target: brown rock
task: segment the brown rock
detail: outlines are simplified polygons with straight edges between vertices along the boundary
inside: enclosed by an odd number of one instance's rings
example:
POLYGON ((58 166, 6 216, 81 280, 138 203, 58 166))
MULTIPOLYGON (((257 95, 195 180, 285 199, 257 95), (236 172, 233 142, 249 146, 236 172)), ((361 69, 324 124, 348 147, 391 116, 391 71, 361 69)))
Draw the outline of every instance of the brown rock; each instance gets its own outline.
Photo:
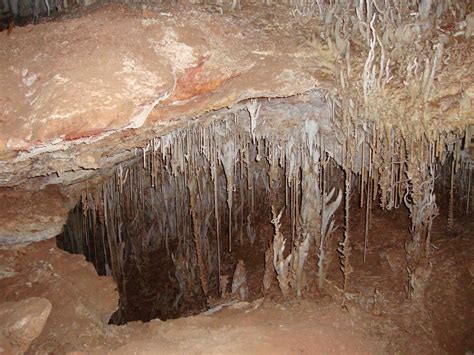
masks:
POLYGON ((6 338, 2 336, 0 336, 0 354, 13 354, 14 352, 14 348, 13 350, 10 344, 6 338))
POLYGON ((43 329, 52 307, 51 302, 44 298, 34 297, 16 302, 7 302, 0 304, 0 346, 5 352, 16 354, 22 354, 28 349, 32 341, 37 338, 43 329))
POLYGON ((58 186, 50 186, 38 191, 33 191, 17 188, 0 188, 0 245, 7 245, 27 243, 29 242, 52 238, 61 233, 62 229, 67 217, 67 212, 73 207, 75 202, 71 203, 58 186))
POLYGON ((165 133, 169 123, 185 125, 187 121, 208 112, 228 107, 251 97, 284 97, 306 92, 315 87, 315 80, 300 62, 307 57, 306 49, 300 47, 291 36, 283 37, 278 35, 278 54, 274 43, 256 29, 243 35, 241 29, 254 27, 249 19, 243 17, 232 21, 194 11, 172 11, 166 14, 146 8, 142 15, 118 4, 93 9, 88 16, 68 20, 58 24, 52 22, 37 25, 34 30, 19 26, 15 33, 15 42, 0 38, 0 82, 9 82, 8 90, 0 90, 0 186, 16 186, 33 177, 53 177, 67 173, 62 179, 72 182, 82 176, 84 169, 101 169, 111 160, 108 151, 115 152, 118 143, 122 151, 147 144, 150 139, 165 133), (140 137, 133 141, 123 139, 130 134, 136 134, 140 137))

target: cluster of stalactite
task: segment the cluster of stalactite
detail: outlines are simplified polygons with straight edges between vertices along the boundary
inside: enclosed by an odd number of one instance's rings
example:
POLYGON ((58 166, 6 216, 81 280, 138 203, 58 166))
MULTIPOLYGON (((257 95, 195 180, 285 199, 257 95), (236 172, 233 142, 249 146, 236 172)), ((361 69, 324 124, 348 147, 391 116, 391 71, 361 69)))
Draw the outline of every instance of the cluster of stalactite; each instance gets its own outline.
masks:
MULTIPOLYGON (((85 254, 101 274, 112 274, 117 283, 120 296, 120 305, 112 320, 119 324, 135 319, 138 306, 138 319, 169 318, 200 311, 206 308, 208 299, 226 293, 222 289, 222 255, 230 252, 237 245, 253 248, 256 238, 262 238, 255 226, 255 218, 266 219, 274 225, 275 233, 265 254, 264 293, 275 282, 286 297, 303 295, 310 282, 324 289, 328 265, 339 257, 346 290, 352 270, 351 259, 350 200, 357 189, 361 207, 366 208, 366 220, 364 258, 369 247, 370 210, 374 201, 387 211, 404 205, 409 209, 411 220, 411 239, 406 242, 408 293, 417 297, 423 293, 424 278, 431 250, 430 233, 433 221, 438 213, 434 188, 437 176, 447 161, 457 165, 457 178, 470 181, 472 165, 459 159, 459 142, 456 137, 441 137, 436 143, 423 137, 408 139, 395 130, 378 129, 367 124, 343 130, 337 127, 337 110, 333 109, 328 101, 329 117, 314 115, 298 120, 288 129, 278 130, 262 122, 259 112, 262 105, 272 105, 252 99, 239 110, 215 116, 150 141, 146 146, 136 150, 136 160, 121 164, 100 188, 84 192, 80 203, 72 213, 59 244, 67 250, 85 254), (334 241, 335 215, 337 209, 345 211, 343 240, 334 241), (130 295, 136 289, 145 290, 149 297, 144 306, 130 295), (344 181, 336 180, 333 169, 338 166, 344 173, 344 181), (288 222, 287 236, 281 230, 282 219, 288 222), (151 269, 157 269, 153 281, 145 273, 151 269), (132 269, 135 278, 127 277, 132 269)), ((458 191, 460 195, 467 195, 467 207, 471 189, 470 184, 466 191, 458 191)))

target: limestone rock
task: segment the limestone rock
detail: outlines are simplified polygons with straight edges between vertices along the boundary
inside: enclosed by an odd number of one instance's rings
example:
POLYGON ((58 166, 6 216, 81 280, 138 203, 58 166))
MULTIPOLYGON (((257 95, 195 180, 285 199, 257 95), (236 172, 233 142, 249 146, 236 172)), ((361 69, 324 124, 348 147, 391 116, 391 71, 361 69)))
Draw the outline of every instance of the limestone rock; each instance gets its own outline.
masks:
POLYGON ((466 25, 465 34, 466 38, 469 38, 474 35, 474 12, 472 12, 466 16, 466 25))
POLYGON ((16 354, 23 354, 29 347, 33 340, 39 336, 43 329, 52 307, 51 302, 44 298, 34 297, 16 302, 7 302, 0 304, 0 347, 4 352, 16 354))
POLYGON ((19 244, 46 239, 52 238, 61 233, 62 229, 67 217, 67 212, 73 207, 75 202, 64 195, 58 186, 49 186, 39 191, 30 191, 23 189, 0 188, 0 245, 6 245, 19 244))
MULTIPOLYGON (((274 43, 257 30, 247 31, 255 25, 245 18, 231 20, 196 11, 147 11, 141 14, 115 3, 89 11, 88 15, 58 23, 41 23, 33 28, 17 27, 8 39, 6 31, 0 32, 0 82, 9 83, 8 90, 0 90, 0 186, 16 186, 33 177, 43 177, 50 182, 58 180, 65 182, 76 181, 105 167, 120 152, 146 145, 149 140, 167 131, 172 126, 185 126, 187 121, 204 113, 231 106, 250 97, 283 97, 305 92, 315 88, 315 81, 311 73, 303 69, 300 63, 307 55, 304 49, 300 49, 292 37, 278 37, 278 55, 274 43)), ((80 0, 85 6, 96 0, 80 0)))

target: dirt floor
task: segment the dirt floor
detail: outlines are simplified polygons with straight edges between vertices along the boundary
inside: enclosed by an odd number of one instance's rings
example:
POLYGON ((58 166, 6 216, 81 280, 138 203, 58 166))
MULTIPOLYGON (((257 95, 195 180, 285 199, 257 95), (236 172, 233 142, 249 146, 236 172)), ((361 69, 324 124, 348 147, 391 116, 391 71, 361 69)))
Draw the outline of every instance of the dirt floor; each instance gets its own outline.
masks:
POLYGON ((156 320, 147 323, 133 322, 123 326, 106 325, 117 304, 117 297, 112 280, 108 277, 98 277, 91 264, 85 262, 82 256, 71 255, 57 249, 54 240, 29 245, 24 248, 12 250, 2 250, 0 260, 2 270, 9 270, 9 276, 0 280, 1 301, 19 300, 36 295, 47 298, 53 305, 51 314, 42 333, 31 346, 29 353, 43 352, 64 353, 75 351, 124 354, 137 353, 242 353, 344 353, 383 353, 386 341, 378 339, 368 326, 371 317, 361 312, 350 314, 342 310, 327 298, 317 301, 304 301, 285 304, 266 303, 261 299, 249 304, 239 303, 209 315, 201 315, 164 322, 156 320))
POLYGON ((108 325, 109 318, 117 306, 117 293, 111 277, 98 277, 91 263, 86 262, 83 256, 69 254, 57 248, 53 239, 22 247, 0 249, 0 302, 21 300, 33 296, 46 297, 52 303, 52 310, 42 334, 32 343, 28 353, 65 353, 72 352, 129 354, 134 353, 280 353, 359 354, 396 353, 444 353, 463 354, 474 349, 474 246, 472 242, 474 222, 470 219, 459 220, 457 232, 445 232, 443 214, 438 218, 433 237, 432 273, 423 302, 408 302, 405 296, 405 264, 403 242, 407 235, 408 217, 404 207, 390 214, 374 207, 367 260, 363 263, 363 230, 358 224, 364 225, 361 210, 354 208, 353 223, 354 233, 353 274, 350 281, 345 307, 341 307, 340 280, 337 261, 333 263, 334 270, 330 270, 327 293, 312 293, 302 300, 285 301, 277 296, 257 299, 251 302, 233 302, 196 316, 165 321, 153 320, 147 323, 131 322, 123 326, 108 325))

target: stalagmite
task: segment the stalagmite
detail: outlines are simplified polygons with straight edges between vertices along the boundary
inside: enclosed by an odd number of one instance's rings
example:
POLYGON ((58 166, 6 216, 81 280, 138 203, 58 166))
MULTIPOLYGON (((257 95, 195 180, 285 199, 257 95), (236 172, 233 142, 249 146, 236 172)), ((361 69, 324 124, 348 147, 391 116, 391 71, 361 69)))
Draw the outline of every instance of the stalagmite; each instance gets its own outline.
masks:
POLYGON ((279 286, 282 293, 285 298, 289 297, 290 288, 289 288, 291 273, 290 267, 292 259, 292 255, 290 252, 286 257, 284 256, 286 240, 281 233, 280 229, 281 225, 280 220, 282 216, 283 211, 282 209, 277 216, 276 210, 272 207, 272 217, 273 215, 272 223, 275 230, 274 237, 272 245, 273 253, 273 264, 277 277, 279 286))
POLYGON ((239 260, 237 264, 233 275, 231 291, 233 292, 231 293, 239 296, 241 301, 247 301, 249 293, 247 281, 247 275, 245 267, 245 264, 243 260, 239 260))
POLYGON ((325 280, 328 267, 331 261, 332 256, 328 254, 328 244, 335 228, 334 214, 338 208, 342 200, 342 192, 340 189, 336 198, 331 202, 335 192, 335 187, 328 194, 324 193, 323 198, 321 212, 321 234, 319 246, 318 263, 318 285, 321 290, 325 280))

